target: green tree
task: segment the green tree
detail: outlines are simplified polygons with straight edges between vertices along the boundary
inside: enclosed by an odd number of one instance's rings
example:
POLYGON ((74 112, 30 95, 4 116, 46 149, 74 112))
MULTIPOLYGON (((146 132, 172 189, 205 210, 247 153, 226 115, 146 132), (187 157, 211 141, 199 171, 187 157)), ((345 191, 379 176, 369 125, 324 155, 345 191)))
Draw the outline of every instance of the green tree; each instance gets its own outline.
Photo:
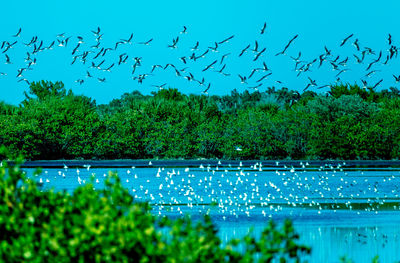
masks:
POLYGON ((34 99, 36 99, 40 101, 44 100, 47 97, 52 96, 63 97, 67 95, 67 92, 65 88, 63 83, 58 81, 54 83, 50 81, 46 81, 42 80, 43 81, 33 82, 30 84, 28 93, 24 92, 26 98, 23 104, 28 101, 34 99), (29 96, 29 94, 33 95, 34 97, 29 96))

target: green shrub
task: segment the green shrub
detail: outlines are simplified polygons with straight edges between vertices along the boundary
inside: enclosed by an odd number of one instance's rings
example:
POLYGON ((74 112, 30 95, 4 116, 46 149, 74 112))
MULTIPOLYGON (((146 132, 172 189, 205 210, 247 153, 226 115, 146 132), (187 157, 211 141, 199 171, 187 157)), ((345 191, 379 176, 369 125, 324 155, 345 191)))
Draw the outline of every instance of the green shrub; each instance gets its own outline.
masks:
POLYGON ((135 202, 127 189, 123 188, 118 177, 111 173, 103 189, 95 190, 91 183, 76 188, 73 194, 51 190, 43 191, 33 180, 26 178, 20 168, 23 158, 18 158, 14 164, 3 160, 0 173, 0 261, 7 262, 169 262, 269 262, 275 260, 282 262, 302 262, 302 256, 310 253, 310 249, 297 243, 299 237, 295 232, 291 223, 287 220, 280 229, 273 222, 269 223, 258 239, 249 234, 242 239, 234 239, 223 245, 215 227, 208 216, 201 220, 193 223, 188 216, 173 220, 154 216, 148 204, 135 202))

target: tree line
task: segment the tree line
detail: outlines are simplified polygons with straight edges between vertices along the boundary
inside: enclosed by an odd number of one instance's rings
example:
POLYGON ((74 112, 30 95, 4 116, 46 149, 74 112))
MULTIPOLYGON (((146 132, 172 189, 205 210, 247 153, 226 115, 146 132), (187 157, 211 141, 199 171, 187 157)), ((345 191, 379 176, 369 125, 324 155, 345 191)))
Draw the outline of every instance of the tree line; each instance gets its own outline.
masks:
POLYGON ((400 91, 395 88, 379 91, 361 87, 356 84, 338 84, 331 87, 329 92, 324 94, 311 91, 300 93, 286 88, 276 89, 272 86, 263 92, 238 92, 234 89, 229 96, 184 95, 176 89, 163 89, 146 96, 137 91, 125 94, 107 104, 97 105, 93 99, 82 95, 77 95, 65 88, 62 82, 39 81, 31 83, 24 100, 17 106, 0 102, 0 145, 5 145, 15 157, 21 153, 28 159, 112 159, 183 158, 187 159, 204 158, 243 159, 398 159, 400 155, 400 91))

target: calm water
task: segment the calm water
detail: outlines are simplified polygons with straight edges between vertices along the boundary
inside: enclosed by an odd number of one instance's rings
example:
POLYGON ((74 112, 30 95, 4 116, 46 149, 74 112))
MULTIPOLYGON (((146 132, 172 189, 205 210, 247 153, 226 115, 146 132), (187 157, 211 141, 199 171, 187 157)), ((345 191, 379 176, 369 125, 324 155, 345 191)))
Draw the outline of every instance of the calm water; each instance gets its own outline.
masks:
POLYGON ((27 174, 42 183, 45 189, 53 187, 57 189, 72 192, 77 186, 93 181, 94 187, 101 188, 109 170, 118 172, 124 185, 129 189, 136 199, 151 202, 155 215, 167 215, 173 217, 190 214, 195 218, 206 213, 210 214, 219 228, 219 234, 224 241, 245 235, 252 226, 255 235, 259 234, 270 218, 280 223, 286 218, 292 219, 303 243, 314 248, 309 262, 339 262, 339 258, 344 255, 356 262, 369 262, 375 255, 379 255, 381 262, 394 262, 400 260, 399 242, 400 236, 400 219, 399 202, 400 168, 396 166, 389 167, 367 166, 359 168, 342 163, 323 165, 315 163, 271 163, 267 165, 254 162, 212 164, 183 162, 163 164, 154 162, 154 164, 124 163, 110 167, 96 167, 97 163, 75 164, 51 163, 52 168, 44 168, 42 175, 33 176, 34 168, 26 168, 27 174))

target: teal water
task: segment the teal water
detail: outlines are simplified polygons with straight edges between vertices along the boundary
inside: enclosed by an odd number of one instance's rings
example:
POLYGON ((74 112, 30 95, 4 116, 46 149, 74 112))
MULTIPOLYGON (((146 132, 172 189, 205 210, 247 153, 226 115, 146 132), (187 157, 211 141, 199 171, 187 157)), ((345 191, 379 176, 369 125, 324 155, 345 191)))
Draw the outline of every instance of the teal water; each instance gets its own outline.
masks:
POLYGON ((400 260, 399 243, 400 233, 399 200, 400 170, 397 166, 387 167, 370 166, 360 168, 344 163, 339 163, 327 165, 300 163, 296 165, 248 163, 224 165, 216 163, 212 165, 181 163, 175 166, 172 164, 162 167, 155 162, 150 165, 144 166, 122 165, 110 168, 87 164, 71 167, 63 164, 44 169, 41 175, 33 176, 34 168, 25 168, 27 173, 41 184, 44 189, 54 188, 71 192, 78 186, 92 181, 95 188, 101 188, 109 170, 117 171, 122 181, 137 200, 151 202, 153 209, 153 213, 160 216, 179 217, 189 213, 194 219, 208 213, 218 227, 220 236, 224 242, 234 237, 239 237, 247 233, 251 227, 255 236, 259 234, 270 218, 280 223, 286 218, 292 219, 303 243, 313 247, 309 262, 339 262, 339 258, 345 255, 356 262, 369 262, 375 255, 379 255, 381 262, 394 262, 400 260))

